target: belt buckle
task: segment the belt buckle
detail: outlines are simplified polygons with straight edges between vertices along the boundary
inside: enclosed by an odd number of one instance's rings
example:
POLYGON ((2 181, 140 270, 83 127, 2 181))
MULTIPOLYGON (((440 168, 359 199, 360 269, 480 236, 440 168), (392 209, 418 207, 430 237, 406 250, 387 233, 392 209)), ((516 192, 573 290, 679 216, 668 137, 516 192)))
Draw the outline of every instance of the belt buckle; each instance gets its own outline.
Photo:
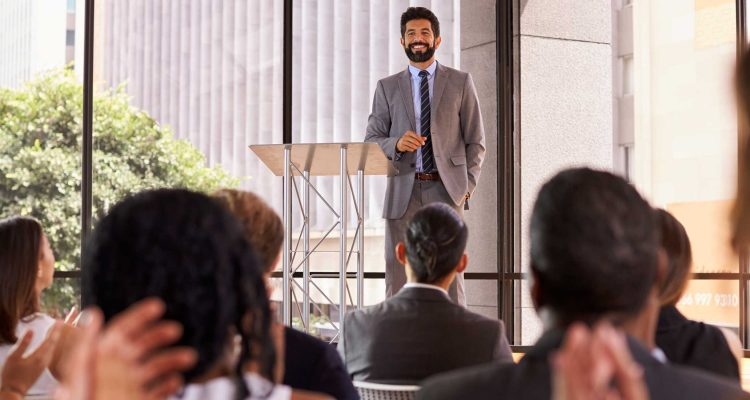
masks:
POLYGON ((421 172, 416 174, 416 178, 419 180, 430 181, 434 181, 439 179, 438 174, 436 173, 427 173, 421 172))

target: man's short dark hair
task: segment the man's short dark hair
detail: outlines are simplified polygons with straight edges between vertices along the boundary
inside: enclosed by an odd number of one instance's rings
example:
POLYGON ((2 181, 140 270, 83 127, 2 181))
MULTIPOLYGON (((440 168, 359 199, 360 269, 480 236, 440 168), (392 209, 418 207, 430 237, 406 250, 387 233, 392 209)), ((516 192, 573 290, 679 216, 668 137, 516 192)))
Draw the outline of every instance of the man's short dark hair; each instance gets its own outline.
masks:
POLYGON ((412 20, 423 19, 430 21, 433 33, 435 38, 440 37, 440 27, 439 20, 431 10, 423 7, 410 7, 402 14, 400 23, 401 37, 404 37, 407 23, 412 20))
POLYGON ((405 236, 406 255, 411 268, 419 283, 435 283, 449 274, 459 262, 464 252, 468 237, 468 230, 466 225, 459 215, 448 205, 441 203, 434 203, 425 206, 416 212, 407 225, 405 236))
POLYGON ((607 314, 630 316, 641 310, 654 283, 658 260, 659 242, 654 213, 649 205, 632 186, 623 179, 610 173, 583 168, 564 170, 546 183, 539 192, 532 214, 530 229, 531 264, 539 289, 539 306, 549 308, 563 325, 578 321, 592 322, 607 314))

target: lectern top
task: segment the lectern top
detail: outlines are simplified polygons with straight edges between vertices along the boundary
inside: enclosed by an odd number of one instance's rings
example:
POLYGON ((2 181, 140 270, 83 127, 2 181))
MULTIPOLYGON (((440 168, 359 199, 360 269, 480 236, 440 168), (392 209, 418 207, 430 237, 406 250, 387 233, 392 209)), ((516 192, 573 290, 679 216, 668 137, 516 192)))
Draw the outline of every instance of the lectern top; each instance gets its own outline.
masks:
MULTIPOLYGON (((392 167, 391 163, 386 157, 381 148, 375 143, 366 143, 356 142, 350 143, 280 144, 258 145, 251 145, 250 148, 276 176, 284 176, 284 148, 291 148, 291 162, 301 171, 309 171, 311 176, 338 176, 340 172, 340 160, 342 147, 346 148, 347 156, 347 172, 352 175, 362 169, 365 175, 391 175, 392 167)), ((298 171, 293 168, 292 172, 298 176, 298 171)))

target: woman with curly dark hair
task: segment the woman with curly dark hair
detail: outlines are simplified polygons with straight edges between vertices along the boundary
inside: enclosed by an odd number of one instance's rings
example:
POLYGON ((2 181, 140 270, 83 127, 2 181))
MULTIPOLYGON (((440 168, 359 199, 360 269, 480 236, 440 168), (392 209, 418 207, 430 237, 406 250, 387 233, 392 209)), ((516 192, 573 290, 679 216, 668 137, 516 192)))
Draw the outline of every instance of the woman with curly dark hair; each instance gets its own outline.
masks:
POLYGON ((271 315, 264 281, 253 250, 245 239, 241 227, 228 211, 208 196, 184 190, 164 189, 140 193, 119 203, 101 220, 87 249, 83 283, 85 303, 100 306, 106 321, 141 299, 159 297, 167 307, 163 319, 178 321, 183 327, 183 335, 177 345, 194 348, 198 355, 195 366, 183 374, 186 384, 179 397, 185 399, 266 399, 319 398, 315 395, 294 393, 289 387, 272 383, 276 354, 270 333, 271 315))

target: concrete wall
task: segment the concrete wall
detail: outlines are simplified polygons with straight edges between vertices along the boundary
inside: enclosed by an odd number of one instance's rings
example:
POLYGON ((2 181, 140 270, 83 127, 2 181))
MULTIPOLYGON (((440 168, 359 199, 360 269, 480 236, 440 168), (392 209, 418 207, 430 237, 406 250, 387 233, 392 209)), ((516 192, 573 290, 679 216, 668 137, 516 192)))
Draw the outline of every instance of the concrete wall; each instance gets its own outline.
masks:
MULTIPOLYGON (((464 214, 470 230, 468 247, 469 261, 469 272, 496 272, 498 255, 497 248, 497 217, 498 213, 497 194, 497 100, 496 73, 496 17, 494 0, 474 0, 461 2, 461 55, 461 70, 471 73, 476 87, 482 112, 486 138, 487 152, 478 186, 470 201, 470 210, 464 214)), ((497 284, 496 280, 484 281, 466 280, 467 304, 471 310, 493 317, 497 317, 497 284)))
MULTIPOLYGON (((611 169, 613 165, 612 70, 612 6, 609 1, 595 0, 515 0, 514 42, 516 49, 516 84, 515 91, 516 113, 517 183, 518 245, 517 270, 528 271, 528 223, 532 207, 540 186, 558 171, 567 167, 584 165, 600 168, 611 169)), ((539 336, 540 326, 528 295, 528 285, 524 282, 517 297, 516 328, 516 344, 531 344, 539 336)))

